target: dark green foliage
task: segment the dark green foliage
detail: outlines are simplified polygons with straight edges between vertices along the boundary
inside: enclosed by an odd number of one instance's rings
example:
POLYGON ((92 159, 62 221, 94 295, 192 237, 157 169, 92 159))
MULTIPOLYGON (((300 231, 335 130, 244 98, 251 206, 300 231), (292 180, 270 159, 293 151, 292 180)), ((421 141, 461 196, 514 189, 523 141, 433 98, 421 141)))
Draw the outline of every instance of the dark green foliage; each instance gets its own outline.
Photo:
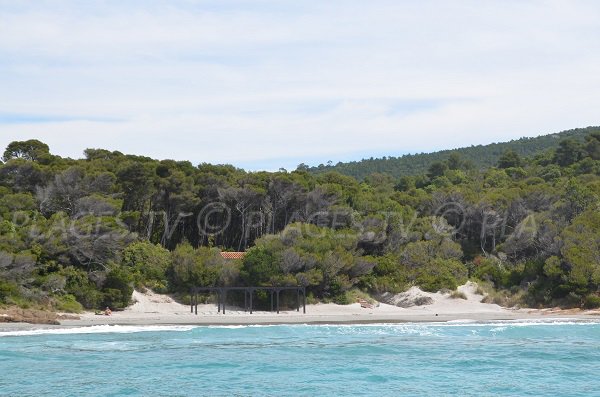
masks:
POLYGON ((0 279, 0 303, 9 303, 9 298, 14 297, 19 297, 19 286, 14 282, 9 281, 0 279))
POLYGON ((583 306, 586 309, 595 309, 600 307, 600 296, 598 295, 591 294, 586 296, 583 306))
POLYGON ((103 299, 103 295, 96 285, 89 277, 85 271, 69 266, 59 271, 59 275, 65 278, 65 284, 64 291, 73 295, 86 309, 93 309, 101 307, 103 299))
POLYGON ((594 160, 600 160, 600 131, 594 131, 586 136, 586 140, 585 149, 590 158, 594 160))
POLYGON ((50 155, 48 146, 42 142, 32 139, 34 140, 12 142, 7 146, 2 159, 6 162, 12 159, 20 158, 31 161, 38 161, 48 159, 50 155))
POLYGON ((445 163, 441 162, 435 162, 430 165, 427 172, 427 176, 431 179, 435 179, 434 178, 443 176, 446 171, 448 167, 445 163))
POLYGON ((554 155, 554 162, 563 167, 571 165, 577 162, 583 158, 586 154, 583 145, 579 142, 573 139, 565 139, 560 142, 558 147, 554 155))
MULTIPOLYGON (((191 286, 268 285, 303 285, 314 299, 346 303, 359 288, 371 293, 400 292, 415 284, 429 291, 454 288, 470 277, 484 281, 515 296, 525 296, 529 304, 592 307, 600 291, 600 219, 597 214, 600 194, 600 129, 588 128, 554 135, 430 154, 321 167, 316 175, 306 170, 250 173, 228 165, 211 165, 169 160, 160 161, 101 149, 85 150, 86 159, 74 160, 52 156, 42 142, 15 142, 6 149, 7 162, 0 165, 0 304, 27 304, 32 302, 78 311, 77 301, 86 308, 124 308, 129 302, 133 287, 186 294, 191 286), (221 250, 248 252, 243 260, 223 260, 221 250)), ((257 296, 257 303, 266 304, 267 296, 257 296)))
POLYGON ((109 272, 103 285, 103 305, 115 309, 121 309, 126 307, 129 305, 133 291, 133 278, 126 268, 116 267, 109 272))
POLYGON ((472 276, 477 279, 492 282, 496 288, 503 288, 509 286, 509 282, 511 274, 499 261, 489 259, 479 258, 472 276))
POLYGON ((243 261, 243 264, 241 272, 241 278, 245 281, 246 285, 272 285, 273 278, 280 273, 275 259, 274 255, 263 248, 257 248, 259 247, 249 250, 243 261))
POLYGON ((501 155, 510 149, 523 158, 530 157, 549 150, 557 148, 561 139, 571 138, 577 141, 582 141, 590 133, 599 132, 599 126, 566 131, 559 133, 530 138, 523 138, 507 142, 473 146, 459 149, 447 150, 431 153, 410 154, 397 157, 390 156, 380 159, 366 159, 345 163, 338 163, 332 166, 322 165, 318 167, 306 168, 315 173, 333 171, 352 176, 360 180, 375 172, 388 174, 396 178, 403 176, 425 174, 432 163, 450 161, 451 155, 458 154, 463 160, 463 167, 482 169, 497 165, 501 155))
POLYGON ((515 151, 511 150, 506 150, 498 160, 498 168, 502 168, 521 167, 522 163, 522 159, 520 157, 515 151))

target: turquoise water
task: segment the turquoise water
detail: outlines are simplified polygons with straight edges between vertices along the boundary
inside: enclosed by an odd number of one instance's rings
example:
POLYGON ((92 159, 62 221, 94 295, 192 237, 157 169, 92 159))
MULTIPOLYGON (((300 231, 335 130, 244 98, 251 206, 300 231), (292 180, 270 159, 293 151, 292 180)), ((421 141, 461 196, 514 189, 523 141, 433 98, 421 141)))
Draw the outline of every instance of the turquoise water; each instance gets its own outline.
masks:
POLYGON ((64 330, 25 331, 0 333, 0 396, 124 396, 315 395, 324 396, 351 395, 396 396, 402 395, 449 396, 542 396, 600 396, 600 323, 552 323, 498 322, 485 324, 467 323, 368 325, 302 325, 223 327, 135 327, 103 326, 64 330))

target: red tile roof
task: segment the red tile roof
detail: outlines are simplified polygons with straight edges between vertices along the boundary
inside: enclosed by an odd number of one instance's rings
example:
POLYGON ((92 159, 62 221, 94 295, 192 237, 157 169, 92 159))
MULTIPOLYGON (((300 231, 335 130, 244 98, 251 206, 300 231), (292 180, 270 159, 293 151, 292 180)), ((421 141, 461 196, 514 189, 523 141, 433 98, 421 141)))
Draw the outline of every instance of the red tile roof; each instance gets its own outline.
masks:
POLYGON ((220 252, 221 256, 226 259, 241 259, 245 256, 245 252, 220 252))

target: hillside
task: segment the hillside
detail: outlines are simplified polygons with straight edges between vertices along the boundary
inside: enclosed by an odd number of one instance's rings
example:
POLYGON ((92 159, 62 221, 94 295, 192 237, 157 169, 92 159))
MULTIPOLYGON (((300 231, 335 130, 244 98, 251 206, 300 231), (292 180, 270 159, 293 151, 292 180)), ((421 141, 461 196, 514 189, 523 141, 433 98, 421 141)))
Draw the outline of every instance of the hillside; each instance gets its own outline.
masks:
MULTIPOLYGON (((502 157, 500 167, 473 169, 454 159, 428 167, 427 174, 395 181, 390 178, 372 177, 363 182, 334 172, 315 175, 305 171, 249 172, 229 166, 204 164, 196 166, 186 161, 158 160, 99 149, 86 149, 85 158, 76 160, 53 155, 48 145, 37 140, 10 142, 0 165, 0 306, 17 306, 34 309, 50 307, 60 311, 106 308, 119 309, 129 306, 134 287, 186 296, 192 286, 306 286, 311 301, 350 303, 369 294, 400 293, 415 285, 426 291, 454 290, 471 278, 488 291, 491 301, 498 304, 600 308, 600 130, 586 129, 514 143, 487 147, 486 155, 509 148, 524 154, 522 146, 542 145, 545 139, 561 141, 556 149, 543 152, 526 162, 514 152, 502 157), (242 260, 225 260, 220 251, 247 251, 242 260), (564 137, 579 138, 583 131, 590 132, 581 143, 564 137)), ((256 307, 268 308, 268 296, 256 296, 256 307)), ((241 297, 230 294, 231 303, 240 303, 241 297)))
POLYGON ((445 160, 453 153, 459 154, 464 160, 471 162, 477 168, 487 168, 491 166, 495 166, 499 158, 505 151, 510 150, 514 151, 522 157, 529 157, 557 147, 561 139, 572 138, 582 141, 586 135, 594 131, 600 131, 600 127, 588 127, 569 130, 557 133, 530 138, 526 137, 511 141, 446 150, 430 153, 410 154, 399 157, 393 157, 373 158, 327 166, 322 164, 315 167, 311 167, 309 171, 317 174, 330 171, 336 171, 342 174, 354 177, 361 180, 373 173, 386 173, 396 178, 406 175, 413 175, 424 174, 432 163, 445 160))

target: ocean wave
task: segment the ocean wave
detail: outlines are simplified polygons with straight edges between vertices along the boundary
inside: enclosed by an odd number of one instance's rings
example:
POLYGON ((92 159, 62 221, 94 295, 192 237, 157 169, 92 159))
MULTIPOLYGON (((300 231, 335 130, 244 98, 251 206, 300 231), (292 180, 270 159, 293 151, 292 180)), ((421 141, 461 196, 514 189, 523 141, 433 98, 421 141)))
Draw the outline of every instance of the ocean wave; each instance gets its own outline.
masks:
POLYGON ((190 331, 198 326, 180 325, 141 326, 113 325, 95 325, 93 326, 62 328, 50 328, 12 331, 0 332, 0 337, 17 336, 53 335, 82 334, 115 333, 159 332, 179 332, 190 331))
POLYGON ((431 323, 431 325, 440 326, 457 327, 466 326, 464 327, 482 326, 480 327, 501 326, 526 327, 533 326, 549 326, 554 325, 558 326, 565 325, 600 325, 600 319, 588 319, 566 318, 555 318, 551 319, 526 319, 504 320, 475 321, 469 320, 459 320, 452 322, 451 321, 443 323, 431 323))
POLYGON ((480 321, 468 319, 443 322, 416 322, 394 323, 375 323, 355 324, 351 323, 337 324, 273 324, 213 325, 142 325, 138 326, 122 325, 99 325, 79 327, 59 328, 48 328, 12 331, 0 331, 0 337, 19 336, 52 335, 81 334, 110 333, 166 332, 183 332, 195 329, 233 329, 281 327, 290 328, 308 328, 312 327, 319 328, 356 329, 373 328, 396 329, 411 333, 416 332, 427 332, 432 328, 457 327, 492 327, 496 329, 508 327, 564 326, 569 325, 581 326, 600 325, 600 319, 555 318, 551 319, 525 319, 480 321))

